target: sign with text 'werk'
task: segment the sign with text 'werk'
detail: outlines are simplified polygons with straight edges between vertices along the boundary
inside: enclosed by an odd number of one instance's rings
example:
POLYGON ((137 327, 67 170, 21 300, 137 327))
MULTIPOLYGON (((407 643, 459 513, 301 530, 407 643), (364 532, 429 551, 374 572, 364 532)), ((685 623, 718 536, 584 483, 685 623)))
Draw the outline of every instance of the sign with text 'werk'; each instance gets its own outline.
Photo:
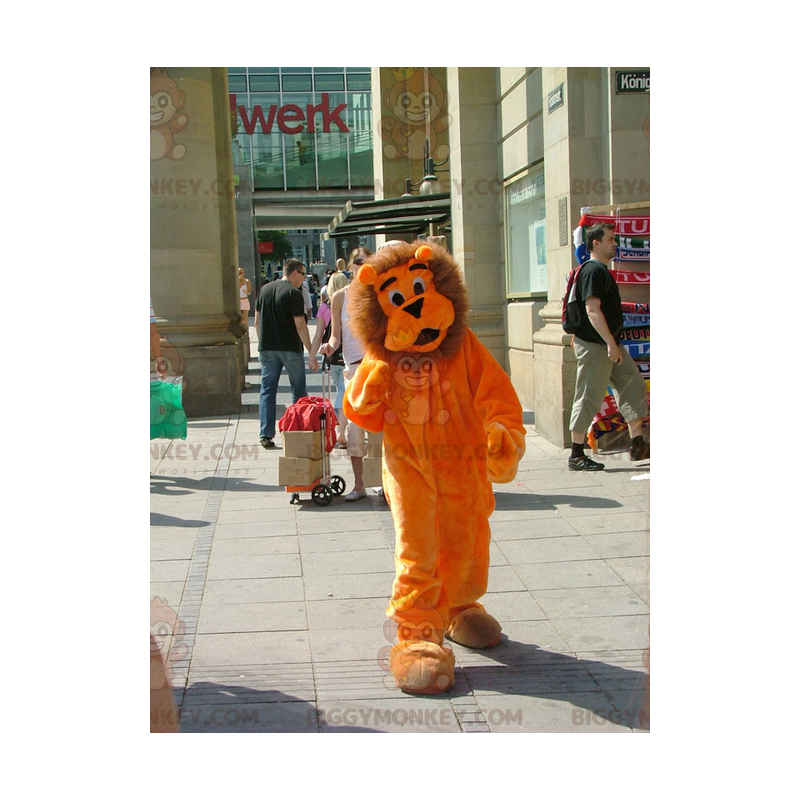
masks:
POLYGON ((250 111, 243 105, 237 105, 235 94, 231 93, 229 99, 231 111, 236 111, 241 119, 244 130, 247 134, 253 134, 258 123, 261 133, 270 134, 277 123, 277 131, 288 134, 296 134, 304 132, 331 132, 333 125, 337 131, 346 132, 350 131, 341 116, 348 106, 343 103, 331 108, 328 92, 320 95, 321 102, 317 105, 308 105, 304 107, 294 104, 272 105, 265 109, 260 105, 254 105, 250 111))

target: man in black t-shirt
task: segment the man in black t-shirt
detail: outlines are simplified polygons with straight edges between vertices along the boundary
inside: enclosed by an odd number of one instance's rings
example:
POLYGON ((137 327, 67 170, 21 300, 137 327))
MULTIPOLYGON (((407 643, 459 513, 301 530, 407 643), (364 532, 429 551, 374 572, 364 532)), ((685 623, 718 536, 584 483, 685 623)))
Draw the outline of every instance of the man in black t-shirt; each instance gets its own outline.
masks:
POLYGON ((643 419, 649 415, 649 405, 644 380, 630 355, 620 344, 623 325, 623 314, 618 286, 607 268, 616 251, 615 227, 609 223, 602 223, 586 229, 586 243, 591 259, 582 266, 578 281, 578 293, 583 302, 581 309, 581 326, 575 336, 573 344, 578 366, 575 392, 570 423, 572 451, 567 463, 571 470, 601 471, 605 465, 594 461, 584 454, 585 435, 606 394, 607 387, 611 385, 617 405, 628 426, 631 439, 630 458, 637 461, 649 458, 649 444, 642 436, 643 419))
MULTIPOLYGON (((286 368, 292 389, 292 403, 307 395, 303 347, 311 353, 311 341, 305 317, 304 299, 300 288, 305 279, 306 269, 303 263, 296 259, 288 259, 283 267, 283 278, 264 285, 257 298, 255 310, 255 327, 258 334, 259 357, 261 365, 261 390, 259 400, 260 432, 260 443, 266 448, 274 447, 276 420, 276 394, 282 370, 286 368)), ((317 357, 309 357, 308 366, 313 370, 318 369, 317 357)))

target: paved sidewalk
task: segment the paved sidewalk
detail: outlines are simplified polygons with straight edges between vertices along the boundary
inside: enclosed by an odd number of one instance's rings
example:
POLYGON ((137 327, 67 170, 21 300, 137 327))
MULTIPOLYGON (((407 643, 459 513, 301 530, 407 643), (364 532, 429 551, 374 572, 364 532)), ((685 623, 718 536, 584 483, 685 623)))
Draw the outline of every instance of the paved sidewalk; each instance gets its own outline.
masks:
MULTIPOLYGON (((168 652, 183 732, 640 732, 649 730, 649 681, 645 664, 649 621, 649 465, 629 462, 626 453, 600 456, 607 468, 601 473, 574 473, 567 469, 568 452, 539 437, 526 413, 527 450, 514 483, 496 485, 489 589, 483 603, 503 625, 504 639, 493 651, 473 651, 452 643, 456 658, 456 685, 447 695, 414 698, 397 690, 381 659, 393 640, 383 627, 393 576, 393 523, 386 503, 371 490, 367 499, 351 504, 337 496, 329 507, 317 507, 306 492, 297 505, 276 479, 280 447, 270 452, 258 446, 258 362, 255 347, 241 415, 191 420, 186 441, 151 440, 151 619, 168 652)), ((334 450, 331 470, 353 486, 349 459, 334 450)), ((292 396, 284 373, 279 396, 279 417, 292 396)), ((320 375, 309 374, 308 393, 321 394, 320 375)))

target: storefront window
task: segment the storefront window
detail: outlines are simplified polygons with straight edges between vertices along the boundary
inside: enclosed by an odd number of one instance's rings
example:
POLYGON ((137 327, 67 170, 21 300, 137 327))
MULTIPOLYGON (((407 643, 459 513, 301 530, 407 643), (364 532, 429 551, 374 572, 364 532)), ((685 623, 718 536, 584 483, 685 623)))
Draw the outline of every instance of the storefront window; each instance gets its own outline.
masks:
POLYGON ((512 297, 547 294, 547 275, 545 225, 544 169, 538 168, 505 186, 505 203, 507 234, 507 294, 512 297))

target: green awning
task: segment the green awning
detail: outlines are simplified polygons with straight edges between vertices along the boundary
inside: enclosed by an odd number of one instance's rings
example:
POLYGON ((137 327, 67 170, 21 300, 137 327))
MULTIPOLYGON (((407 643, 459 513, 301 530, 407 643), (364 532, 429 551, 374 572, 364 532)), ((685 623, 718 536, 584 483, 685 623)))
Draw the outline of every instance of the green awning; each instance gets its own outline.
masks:
POLYGON ((348 201, 342 210, 331 222, 328 227, 328 238, 335 238, 372 235, 383 235, 391 236, 399 234, 419 235, 427 232, 431 223, 440 226, 450 220, 450 197, 449 193, 407 196, 382 200, 358 202, 348 201))

